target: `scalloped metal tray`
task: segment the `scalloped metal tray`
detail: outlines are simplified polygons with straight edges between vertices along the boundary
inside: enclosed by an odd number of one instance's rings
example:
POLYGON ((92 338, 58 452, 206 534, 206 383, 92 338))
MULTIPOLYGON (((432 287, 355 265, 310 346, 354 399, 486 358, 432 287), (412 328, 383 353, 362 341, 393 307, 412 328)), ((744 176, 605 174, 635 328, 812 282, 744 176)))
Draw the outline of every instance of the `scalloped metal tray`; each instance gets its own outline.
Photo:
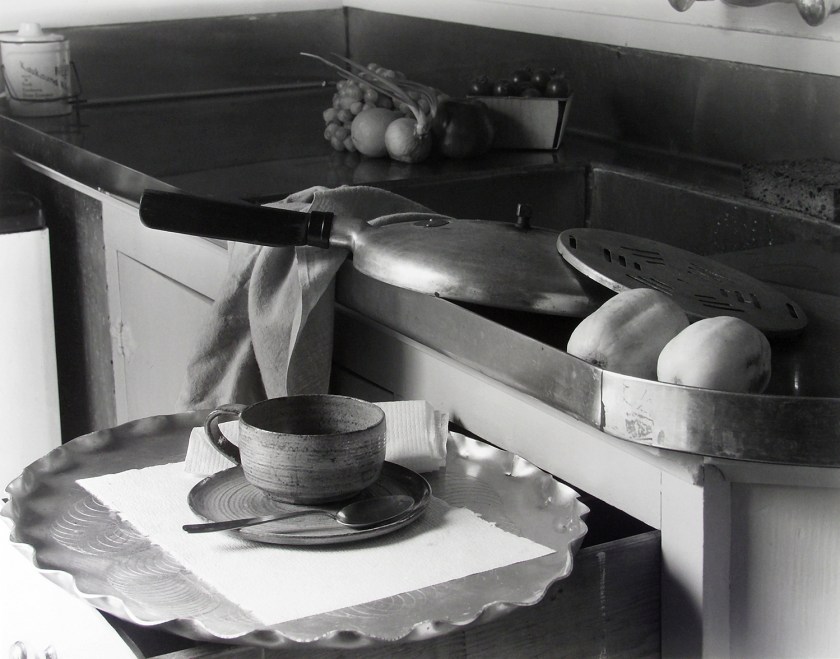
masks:
POLYGON ((447 467, 427 476, 434 494, 452 505, 468 507, 502 528, 556 549, 554 554, 379 601, 260 629, 249 616, 208 588, 76 484, 76 479, 183 460, 191 428, 201 424, 206 413, 197 412, 147 418, 77 438, 54 450, 25 469, 7 488, 11 497, 0 513, 11 521, 11 539, 47 578, 103 611, 139 625, 156 626, 193 639, 273 648, 303 645, 348 648, 390 641, 423 640, 475 623, 490 621, 520 607, 537 604, 552 584, 572 573, 573 558, 587 530, 583 520, 589 509, 578 500, 577 493, 518 456, 452 432, 449 439, 447 467))
MULTIPOLYGON (((808 329, 792 340, 773 340, 773 373, 768 390, 762 394, 741 394, 662 383, 605 371, 568 354, 564 348, 577 321, 535 314, 517 313, 474 305, 470 307, 388 286, 345 268, 337 279, 337 337, 365 330, 362 323, 374 322, 414 340, 470 368, 622 440, 652 447, 720 458, 806 466, 840 467, 840 352, 837 348, 840 331, 840 298, 796 290, 797 297, 809 319, 808 329)), ((336 360, 353 371, 358 350, 337 340, 336 360)))

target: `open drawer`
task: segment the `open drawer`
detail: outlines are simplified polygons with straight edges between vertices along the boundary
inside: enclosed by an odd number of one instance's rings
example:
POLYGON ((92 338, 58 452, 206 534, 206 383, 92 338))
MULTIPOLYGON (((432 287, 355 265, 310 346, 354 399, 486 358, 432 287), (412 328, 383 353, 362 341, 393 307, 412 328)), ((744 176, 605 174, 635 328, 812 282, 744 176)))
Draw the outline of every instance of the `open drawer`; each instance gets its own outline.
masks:
MULTIPOLYGON (((425 641, 395 645, 388 644, 355 650, 317 649, 305 654, 320 659, 410 657, 470 657, 485 659, 496 657, 577 657, 592 656, 659 657, 660 642, 659 605, 659 531, 649 531, 581 548, 576 556, 573 574, 553 586, 539 604, 518 610, 493 622, 425 641)), ((162 631, 135 626, 122 620, 108 618, 136 647, 140 657, 163 659, 233 658, 263 659, 289 657, 291 651, 197 643, 162 631)), ((588 520, 590 527, 598 525, 592 514, 588 520)))
MULTIPOLYGON (((580 499, 592 510, 586 520, 589 531, 575 558, 572 573, 551 587, 542 601, 533 606, 520 608, 492 622, 423 641, 375 646, 356 650, 315 648, 305 654, 320 659, 338 659, 342 657, 379 658, 398 656, 421 657, 563 657, 601 656, 644 657, 660 656, 660 534, 620 511, 584 493, 580 499)), ((194 642, 160 630, 141 627, 109 616, 109 621, 134 645, 139 656, 158 659, 241 658, 265 659, 287 657, 300 650, 275 650, 194 642)))

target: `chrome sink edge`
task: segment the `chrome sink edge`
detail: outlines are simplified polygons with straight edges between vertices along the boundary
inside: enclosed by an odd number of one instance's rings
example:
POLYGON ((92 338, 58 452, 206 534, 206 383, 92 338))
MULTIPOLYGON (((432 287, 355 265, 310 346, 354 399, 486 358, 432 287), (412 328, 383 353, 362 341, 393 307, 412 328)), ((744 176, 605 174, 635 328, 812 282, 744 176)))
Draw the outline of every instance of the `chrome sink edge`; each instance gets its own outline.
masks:
POLYGON ((541 342, 445 300, 395 288, 358 274, 346 263, 337 280, 336 299, 339 304, 451 358, 460 363, 574 417, 611 436, 638 444, 717 458, 801 466, 840 467, 840 397, 812 397, 787 395, 739 394, 680 386, 621 375, 597 368, 541 342))
POLYGON ((580 360, 521 333, 488 320, 480 315, 447 300, 402 289, 379 282, 355 271, 350 264, 344 264, 337 277, 336 299, 338 303, 363 315, 510 387, 534 397, 595 427, 601 427, 600 373, 580 360))

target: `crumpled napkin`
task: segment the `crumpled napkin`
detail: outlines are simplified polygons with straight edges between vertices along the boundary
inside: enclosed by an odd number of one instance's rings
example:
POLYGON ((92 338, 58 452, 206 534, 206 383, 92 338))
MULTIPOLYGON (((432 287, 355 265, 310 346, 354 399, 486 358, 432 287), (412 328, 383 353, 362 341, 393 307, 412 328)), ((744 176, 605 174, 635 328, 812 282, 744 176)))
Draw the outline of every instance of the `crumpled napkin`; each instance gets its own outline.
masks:
MULTIPOLYGON (((386 414, 386 460, 400 465, 419 473, 434 471, 444 466, 446 462, 446 443, 448 432, 448 414, 436 410, 424 400, 409 401, 393 401, 377 403, 386 414)), ((211 446, 202 427, 192 428, 185 459, 185 469, 188 473, 208 475, 230 467, 234 464, 225 456, 211 446)), ((238 421, 220 423, 220 429, 227 439, 236 445, 238 441, 238 421)))

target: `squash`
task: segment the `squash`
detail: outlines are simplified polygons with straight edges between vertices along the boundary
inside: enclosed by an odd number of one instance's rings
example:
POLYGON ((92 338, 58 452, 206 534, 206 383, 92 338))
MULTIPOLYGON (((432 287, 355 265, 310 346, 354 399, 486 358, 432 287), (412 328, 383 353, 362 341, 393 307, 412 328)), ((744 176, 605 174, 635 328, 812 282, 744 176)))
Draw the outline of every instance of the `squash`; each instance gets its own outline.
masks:
POLYGON ((657 361, 660 351, 668 342, 689 325, 688 318, 680 306, 669 295, 653 289, 639 288, 621 292, 608 300, 594 312, 582 320, 572 333, 567 345, 568 353, 606 370, 628 375, 655 380, 657 373, 657 361))
POLYGON ((730 392, 761 393, 768 385, 771 373, 771 348, 768 340, 762 332, 747 322, 736 317, 721 316, 697 320, 671 340, 663 349, 658 359, 657 378, 663 382, 730 392))

